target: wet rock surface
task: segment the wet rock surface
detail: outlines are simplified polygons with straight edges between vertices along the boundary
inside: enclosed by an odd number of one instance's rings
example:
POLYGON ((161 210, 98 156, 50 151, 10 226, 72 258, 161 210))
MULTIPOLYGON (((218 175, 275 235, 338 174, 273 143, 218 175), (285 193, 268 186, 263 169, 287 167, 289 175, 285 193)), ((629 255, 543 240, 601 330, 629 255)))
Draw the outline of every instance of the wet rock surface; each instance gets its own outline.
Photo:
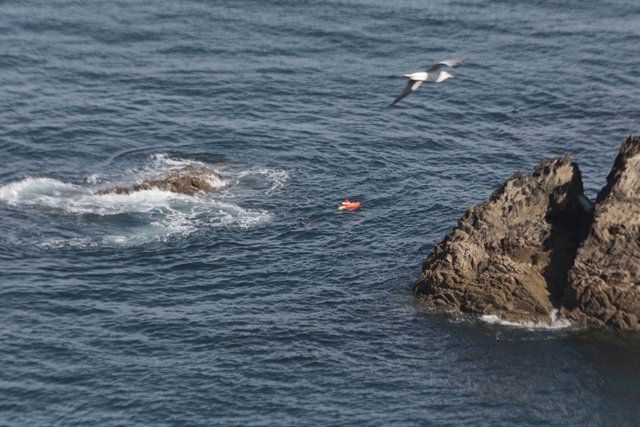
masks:
POLYGON ((220 173, 209 167, 190 164, 182 168, 171 171, 166 178, 158 180, 146 180, 130 186, 120 186, 98 190, 95 194, 129 194, 133 192, 156 189, 188 195, 194 195, 200 192, 209 193, 220 187, 223 179, 220 173))
POLYGON ((580 170, 567 156, 544 161, 528 175, 516 173, 485 202, 468 209, 457 225, 424 262, 420 279, 414 286, 414 291, 421 301, 432 306, 480 314, 495 315, 508 321, 548 323, 554 310, 575 321, 626 329, 639 329, 640 305, 640 145, 640 138, 630 136, 624 142, 607 181, 607 186, 598 194, 596 209, 584 196, 580 170))

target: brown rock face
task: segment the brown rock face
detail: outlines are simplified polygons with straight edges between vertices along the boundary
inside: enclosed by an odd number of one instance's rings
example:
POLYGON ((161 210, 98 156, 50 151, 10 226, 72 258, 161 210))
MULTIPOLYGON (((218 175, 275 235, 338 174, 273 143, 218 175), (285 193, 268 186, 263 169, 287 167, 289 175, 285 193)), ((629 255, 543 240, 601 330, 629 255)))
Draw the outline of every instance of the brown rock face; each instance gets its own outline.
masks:
POLYGON ((573 261, 579 243, 584 237, 592 215, 581 203, 583 188, 579 168, 566 157, 543 161, 531 174, 525 175, 517 173, 492 195, 489 201, 470 208, 459 221, 457 227, 438 245, 424 263, 421 277, 413 290, 428 304, 475 313, 496 315, 506 320, 548 322, 552 310, 559 307, 567 282, 566 274, 573 261))
POLYGON ((574 264, 569 273, 570 286, 565 291, 568 308, 573 309, 569 317, 582 318, 586 315, 588 321, 598 324, 604 324, 626 330, 640 330, 639 320, 640 316, 640 138, 630 136, 623 143, 612 170, 607 178, 607 184, 598 194, 594 220, 588 235, 579 248, 574 264))
POLYGON ((595 210, 583 196, 580 171, 567 157, 544 161, 529 175, 516 174, 491 196, 489 201, 470 208, 449 235, 438 245, 424 263, 421 277, 414 287, 416 294, 429 304, 476 313, 496 315, 506 320, 546 322, 555 307, 569 319, 626 330, 640 331, 640 138, 631 135, 624 141, 605 186, 598 195, 595 210))
POLYGON ((212 192, 215 188, 210 182, 222 181, 222 176, 215 170, 206 166, 197 166, 190 164, 181 169, 171 171, 168 177, 161 180, 149 180, 141 182, 131 186, 120 186, 97 191, 96 194, 129 194, 133 192, 156 189, 189 195, 193 195, 199 192, 203 192, 207 193, 212 192))

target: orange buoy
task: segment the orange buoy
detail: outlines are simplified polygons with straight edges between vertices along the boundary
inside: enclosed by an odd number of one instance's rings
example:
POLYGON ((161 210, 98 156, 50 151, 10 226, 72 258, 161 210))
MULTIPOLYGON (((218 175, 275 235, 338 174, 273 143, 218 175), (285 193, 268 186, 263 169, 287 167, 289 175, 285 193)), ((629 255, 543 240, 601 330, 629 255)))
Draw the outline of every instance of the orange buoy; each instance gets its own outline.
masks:
POLYGON ((354 210, 358 208, 359 208, 361 203, 357 201, 353 202, 352 203, 349 199, 345 199, 342 203, 338 208, 340 210, 354 210))

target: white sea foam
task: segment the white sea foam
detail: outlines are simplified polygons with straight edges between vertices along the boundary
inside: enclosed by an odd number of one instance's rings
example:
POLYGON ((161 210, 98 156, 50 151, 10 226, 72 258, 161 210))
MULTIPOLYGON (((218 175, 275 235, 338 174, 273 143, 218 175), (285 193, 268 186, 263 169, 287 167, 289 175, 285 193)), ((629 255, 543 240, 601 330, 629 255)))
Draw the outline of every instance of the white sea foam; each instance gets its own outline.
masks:
MULTIPOLYGON (((27 213, 34 208, 57 217, 57 221, 65 222, 64 216, 83 216, 81 221, 71 219, 72 224, 81 224, 72 237, 47 239, 39 243, 42 247, 54 248, 67 246, 80 247, 135 245, 155 241, 161 241, 178 236, 187 236, 202 229, 223 228, 249 229, 268 222, 272 217, 268 211, 244 208, 228 200, 219 199, 218 194, 190 196, 156 189, 134 192, 130 194, 95 194, 95 186, 76 185, 51 178, 38 178, 30 177, 0 187, 0 201, 18 209, 28 208, 27 213), (94 215, 100 218, 86 217, 94 215)), ((227 183, 216 182, 211 184, 223 186, 227 183)))
POLYGON ((222 201, 216 201, 215 206, 217 215, 208 217, 209 223, 214 223, 219 226, 228 227, 237 226, 244 229, 248 229, 267 222, 271 219, 271 215, 268 211, 262 210, 251 210, 245 209, 235 204, 222 201))
POLYGON ((184 195, 156 189, 139 191, 128 194, 105 194, 99 195, 93 194, 72 201, 66 210, 71 213, 91 213, 99 215, 115 215, 127 213, 143 213, 161 209, 165 209, 174 210, 176 206, 185 205, 198 204, 199 199, 184 195))
POLYGON ((212 188, 217 189, 223 188, 227 186, 228 186, 228 184, 226 180, 217 177, 212 175, 208 175, 205 179, 205 180, 212 188))
POLYGON ((86 182, 89 184, 98 184, 101 180, 100 176, 96 174, 91 174, 93 175, 90 175, 85 178, 85 182, 86 182))
POLYGON ((112 194, 98 195, 93 193, 90 189, 49 178, 26 178, 26 179, 0 187, 0 199, 12 206, 37 206, 56 209, 66 213, 73 214, 117 215, 123 213, 148 212, 154 209, 170 206, 172 202, 186 199, 188 196, 168 192, 155 189, 137 192, 126 195, 112 194))
POLYGON ((261 178, 265 180, 269 188, 264 192, 267 194, 272 194, 278 191, 284 187, 290 176, 290 172, 286 170, 267 168, 254 168, 244 171, 238 174, 238 179, 243 180, 241 179, 249 177, 256 178, 261 178))
POLYGON ((189 164, 195 164, 199 166, 204 166, 203 162, 187 159, 175 158, 171 158, 168 154, 164 153, 156 153, 151 155, 151 159, 152 163, 151 167, 155 169, 163 169, 166 167, 173 169, 185 166, 189 164))
POLYGON ((549 323, 543 322, 516 322, 504 320, 494 315, 484 315, 479 318, 486 323, 492 324, 529 329, 544 329, 549 330, 560 329, 564 329, 572 326, 571 322, 566 319, 558 317, 558 310, 553 310, 550 315, 549 323))
POLYGON ((23 205, 40 205, 50 207, 64 206, 59 201, 84 193, 89 193, 89 190, 84 190, 80 187, 49 178, 33 178, 29 177, 20 181, 14 182, 0 187, 0 199, 12 206, 23 205))

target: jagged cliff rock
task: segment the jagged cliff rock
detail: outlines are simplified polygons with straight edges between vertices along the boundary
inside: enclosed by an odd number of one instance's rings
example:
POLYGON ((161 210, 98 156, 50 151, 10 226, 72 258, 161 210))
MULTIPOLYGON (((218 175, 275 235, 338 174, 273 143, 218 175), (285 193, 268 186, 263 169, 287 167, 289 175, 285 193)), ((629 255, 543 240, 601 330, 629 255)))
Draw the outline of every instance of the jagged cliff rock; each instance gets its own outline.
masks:
POLYGON ((640 330, 639 320, 640 316, 640 137, 629 136, 623 143, 612 169, 607 178, 607 184, 597 196, 594 221, 587 237, 580 246, 573 266, 569 272, 570 286, 565 290, 567 306, 573 310, 568 317, 585 318, 592 323, 609 325, 626 330, 640 330))
POLYGON ((129 194, 133 192, 156 189, 189 195, 193 195, 199 192, 203 192, 208 193, 222 186, 224 182, 220 173, 209 167, 190 164, 182 168, 171 171, 167 177, 161 180, 148 180, 140 182, 131 186, 119 186, 112 188, 98 190, 95 194, 129 194))
POLYGON ((597 196, 595 207, 583 196, 581 176, 577 166, 566 157, 543 161, 530 175, 516 174, 491 196, 490 200, 470 208, 447 237, 437 246, 424 263, 421 277, 414 287, 415 293, 428 304, 480 314, 493 314, 505 320, 547 322, 553 309, 559 309, 560 314, 575 321, 626 330, 640 331, 640 138, 631 135, 623 143, 604 187, 597 196))
POLYGON ((492 195, 489 201, 470 208, 447 237, 438 245, 424 263, 421 277, 413 290, 428 304, 475 313, 496 315, 506 320, 548 322, 553 309, 560 306, 566 283, 566 274, 573 261, 580 240, 584 237, 592 215, 584 197, 580 171, 567 156, 542 162, 530 175, 517 173, 492 195))

